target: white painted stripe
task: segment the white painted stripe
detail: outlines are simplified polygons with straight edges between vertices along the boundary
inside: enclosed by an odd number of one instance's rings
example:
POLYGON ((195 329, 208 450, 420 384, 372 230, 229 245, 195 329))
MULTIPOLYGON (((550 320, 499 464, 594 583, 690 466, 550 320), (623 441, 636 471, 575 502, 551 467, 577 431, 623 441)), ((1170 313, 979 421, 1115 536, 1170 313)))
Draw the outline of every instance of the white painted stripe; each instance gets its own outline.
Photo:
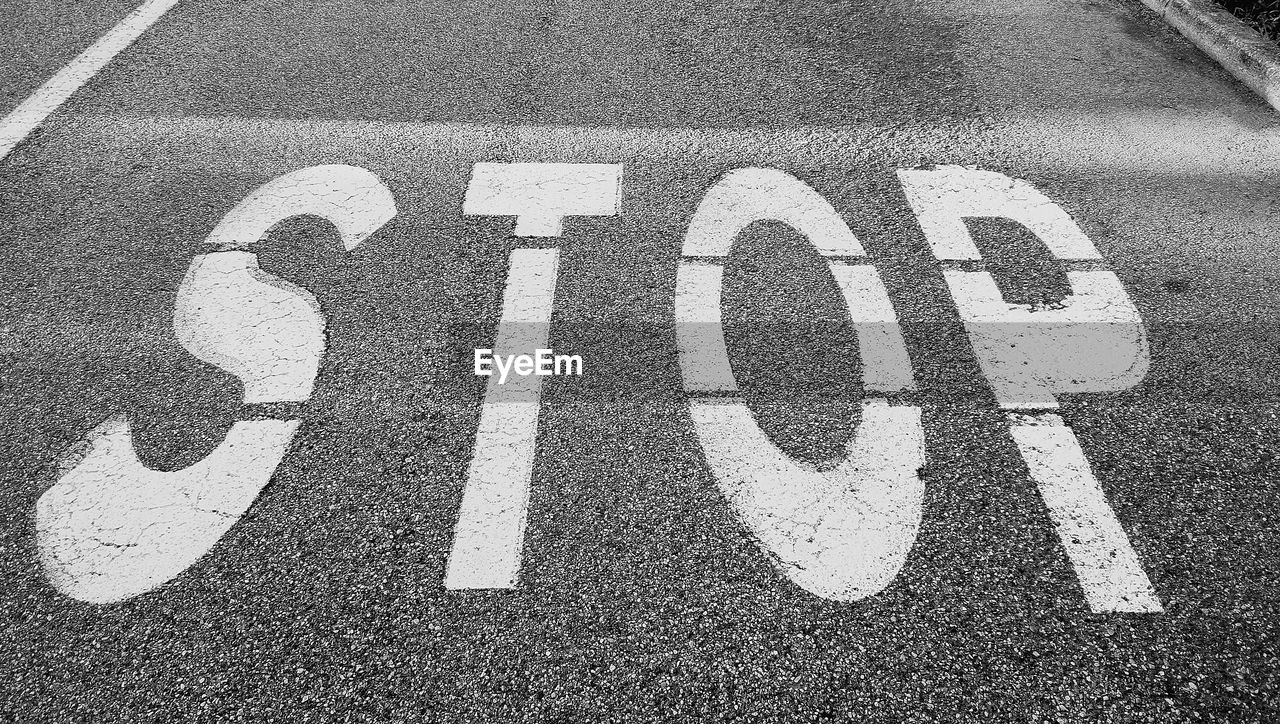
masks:
POLYGON ((0 160, 5 157, 55 110, 96 74, 121 51, 130 45, 180 0, 147 0, 47 81, 0 122, 0 160))
MULTIPOLYGON (((449 589, 514 588, 519 576, 536 438, 542 377, 534 375, 509 377, 504 385, 495 374, 489 380, 481 413, 477 437, 446 572, 445 587, 449 589)), ((547 348, 558 263, 557 249, 515 249, 511 255, 511 263, 503 299, 503 312, 493 354, 497 355, 533 354, 537 348, 547 348)))
POLYGON ((1126 534, 1113 512, 1074 434, 1057 414, 1030 415, 1011 413, 1012 435, 1045 501, 1061 542, 1072 563, 1091 609, 1096 613, 1113 612, 1159 613, 1163 610, 1126 534))

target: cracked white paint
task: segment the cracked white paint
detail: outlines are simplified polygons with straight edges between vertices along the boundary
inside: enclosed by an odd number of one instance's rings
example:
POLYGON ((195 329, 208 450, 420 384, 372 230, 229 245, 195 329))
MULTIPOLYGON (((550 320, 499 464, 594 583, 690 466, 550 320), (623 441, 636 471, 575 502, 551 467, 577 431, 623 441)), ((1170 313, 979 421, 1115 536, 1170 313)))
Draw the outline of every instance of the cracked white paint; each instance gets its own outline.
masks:
POLYGON ((241 421, 234 425, 220 446, 198 463, 176 473, 152 471, 138 461, 124 416, 106 422, 89 435, 90 453, 37 501, 36 531, 41 561, 51 584, 60 592, 86 602, 101 604, 124 600, 146 592, 177 576, 204 555, 242 516, 275 470, 300 422, 293 420, 241 421))
POLYGON ((256 189, 226 214, 212 232, 206 242, 228 248, 242 248, 260 241, 276 223, 290 217, 312 215, 326 219, 336 227, 347 250, 352 250, 396 215, 397 209, 392 194, 378 176, 363 168, 338 164, 328 164, 309 167, 280 176, 256 189))
POLYGON ((1070 271, 1066 274, 1073 292, 1056 308, 1040 308, 1005 303, 991 273, 945 270, 944 275, 982 369, 1002 407, 1013 409, 1056 409, 1056 394, 1117 391, 1131 387, 1143 379, 1150 364, 1145 329, 1137 310, 1114 273, 1107 271, 1070 271))
MULTIPOLYGON (((71 466, 36 503, 36 529, 41 561, 52 586, 66 595, 91 603, 110 603, 143 594, 178 575, 209 551, 250 506, 283 458, 300 423, 296 420, 243 420, 234 423, 222 443, 202 460, 181 470, 166 472, 147 469, 136 457, 127 420, 117 416, 89 434, 89 452, 71 466)), ((310 395, 325 346, 324 321, 316 299, 305 290, 260 270, 255 254, 244 249, 264 237, 279 220, 302 214, 321 215, 337 227, 350 250, 397 213, 390 191, 369 171, 347 166, 317 166, 282 176, 259 188, 226 215, 206 241, 224 249, 194 258, 178 291, 173 321, 178 341, 194 355, 235 375, 245 384, 245 403, 306 401, 310 395)))
MULTIPOLYGON (((991 273, 946 268, 944 274, 976 356, 1001 406, 1008 410, 1042 411, 1035 414, 1010 413, 1011 433, 1041 493, 1088 602, 1094 612, 1158 612, 1162 609, 1129 539, 1108 503, 1073 431, 1058 416, 1043 411, 1058 408, 1058 394, 1120 391, 1134 386, 1145 376, 1150 362, 1146 332, 1140 316, 1115 273, 1108 271, 1067 271, 1071 294, 1058 304, 1044 308, 1005 303, 991 273)), ((980 260, 980 254, 964 226, 964 217, 1002 217, 1017 221, 1036 235, 1059 260, 1099 260, 1098 252, 1067 213, 1028 183, 994 172, 945 165, 935 170, 899 170, 898 175, 933 252, 942 261, 980 260)))
MULTIPOLYGON (((923 484, 918 474, 925 461, 923 430, 918 406, 891 406, 883 397, 864 400, 862 418, 842 459, 819 466, 795 462, 762 433, 746 403, 738 397, 689 400, 696 434, 723 494, 776 566, 794 583, 817 596, 839 601, 855 601, 881 592, 899 572, 916 538, 922 514, 923 484)), ((738 232, 760 217, 784 221, 811 239, 824 255, 862 256, 862 247, 829 204, 802 182, 779 171, 749 168, 747 174, 731 173, 708 193, 691 223, 678 273, 675 305, 678 350, 685 389, 689 392, 737 392, 721 327, 721 267, 706 257, 726 257, 738 232)), ((874 394, 915 388, 910 363, 886 288, 873 266, 830 262, 830 270, 843 295, 858 336, 865 387, 874 394)))
POLYGON ((1027 415, 1011 413, 1012 435, 1040 490, 1062 543, 1071 560, 1089 605, 1094 612, 1160 613, 1163 609, 1124 530, 1115 516, 1074 434, 1057 414, 1027 415))
POLYGON ((691 399, 691 413, 703 451, 723 493, 755 537, 786 576, 803 589, 827 599, 847 602, 866 598, 883 590, 900 571, 916 538, 922 512, 923 484, 916 471, 924 465, 924 440, 919 407, 890 406, 885 400, 872 398, 863 402, 862 418, 841 462, 825 469, 793 461, 762 433, 749 408, 741 400, 691 399))
POLYGON ((996 172, 965 167, 944 165, 932 170, 898 169, 897 174, 905 194, 936 257, 941 260, 979 260, 981 256, 963 221, 967 217, 1001 217, 1017 221, 1037 235, 1057 258, 1065 260, 1095 260, 1101 258, 1094 246, 1066 212, 1027 182, 996 172))
MULTIPOLYGON (((473 454, 446 571, 445 586, 450 589, 514 588, 520 568, 536 440, 542 377, 531 375, 515 376, 502 385, 496 376, 489 376, 473 454)), ((503 297, 503 310, 493 354, 497 355, 526 354, 548 345, 557 271, 558 251, 553 249, 516 249, 511 252, 510 268, 503 297)))
POLYGON ((516 217, 515 236, 538 237, 560 236, 564 216, 607 216, 617 214, 620 206, 622 165, 613 164, 547 163, 476 163, 464 198, 463 215, 499 215, 516 217))
POLYGON ((256 254, 243 251, 226 251, 198 256, 192 262, 178 292, 173 326, 180 342, 194 356, 234 374, 244 383, 246 404, 281 401, 304 401, 309 398, 325 345, 324 322, 317 300, 305 290, 259 270, 256 254))
POLYGON ((803 234, 820 254, 859 257, 865 255, 862 246, 828 201, 804 182, 782 171, 763 168, 744 168, 727 172, 704 196, 686 233, 683 252, 686 257, 727 257, 733 241, 740 231, 752 223, 762 220, 775 220, 785 223, 803 234))

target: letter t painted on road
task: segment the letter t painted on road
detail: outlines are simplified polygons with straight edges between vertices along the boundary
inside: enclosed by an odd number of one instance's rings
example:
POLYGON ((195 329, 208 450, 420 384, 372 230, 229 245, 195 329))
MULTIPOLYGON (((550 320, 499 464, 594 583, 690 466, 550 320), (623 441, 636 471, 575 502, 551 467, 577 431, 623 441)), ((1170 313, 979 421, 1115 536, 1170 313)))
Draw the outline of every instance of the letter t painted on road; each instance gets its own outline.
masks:
MULTIPOLYGON (((500 384, 497 376, 489 377, 475 445, 445 575, 447 589, 514 588, 520 570, 540 404, 541 375, 529 375, 500 384)), ((466 215, 515 215, 515 237, 560 237, 565 216, 609 216, 619 212, 622 166, 613 164, 535 163, 480 163, 475 165, 462 210, 466 215)), ((514 248, 502 302, 502 314, 492 356, 533 355, 548 345, 558 263, 558 250, 543 248, 514 248)))

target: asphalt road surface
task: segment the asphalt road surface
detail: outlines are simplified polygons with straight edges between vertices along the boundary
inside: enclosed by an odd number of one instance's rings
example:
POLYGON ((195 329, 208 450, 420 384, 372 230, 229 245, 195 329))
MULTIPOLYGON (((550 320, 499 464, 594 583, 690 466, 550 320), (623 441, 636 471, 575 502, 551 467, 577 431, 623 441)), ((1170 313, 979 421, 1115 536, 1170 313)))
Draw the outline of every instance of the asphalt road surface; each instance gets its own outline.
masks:
MULTIPOLYGON (((102 69, 0 163, 0 721, 1018 721, 1274 721, 1280 711, 1280 126, 1274 112, 1134 0, 777 2, 182 0, 102 69), (508 380, 474 374, 475 349, 517 352, 539 345, 581 359, 582 374, 508 380)), ((3 9, 0 85, 6 114, 133 9, 130 3, 16 3, 3 9)))

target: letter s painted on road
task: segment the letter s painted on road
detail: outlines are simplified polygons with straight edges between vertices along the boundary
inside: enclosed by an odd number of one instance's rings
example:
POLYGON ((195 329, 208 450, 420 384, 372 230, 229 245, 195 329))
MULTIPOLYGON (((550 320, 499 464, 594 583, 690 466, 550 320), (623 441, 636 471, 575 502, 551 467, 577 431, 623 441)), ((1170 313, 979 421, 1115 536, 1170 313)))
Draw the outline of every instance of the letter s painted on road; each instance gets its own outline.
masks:
MULTIPOLYGON (((202 460, 182 470, 164 472, 147 469, 136 456, 127 419, 122 414, 105 422, 88 435, 89 453, 42 495, 36 505, 37 543, 42 564, 53 587, 71 597, 91 603, 108 603, 137 596, 177 576, 210 550, 245 512, 279 465, 301 421, 295 419, 241 420, 234 423, 223 442, 202 460)), ((262 271, 249 247, 264 237, 277 222, 299 215, 319 215, 335 224, 348 251, 356 247, 398 213, 392 195, 380 179, 366 170, 344 165, 323 165, 286 174, 263 185, 227 213, 206 241, 221 248, 193 259, 178 292, 173 324, 179 341, 193 355, 236 375, 244 384, 246 403, 305 401, 309 398, 325 346, 324 320, 315 297, 303 289, 262 271)))

